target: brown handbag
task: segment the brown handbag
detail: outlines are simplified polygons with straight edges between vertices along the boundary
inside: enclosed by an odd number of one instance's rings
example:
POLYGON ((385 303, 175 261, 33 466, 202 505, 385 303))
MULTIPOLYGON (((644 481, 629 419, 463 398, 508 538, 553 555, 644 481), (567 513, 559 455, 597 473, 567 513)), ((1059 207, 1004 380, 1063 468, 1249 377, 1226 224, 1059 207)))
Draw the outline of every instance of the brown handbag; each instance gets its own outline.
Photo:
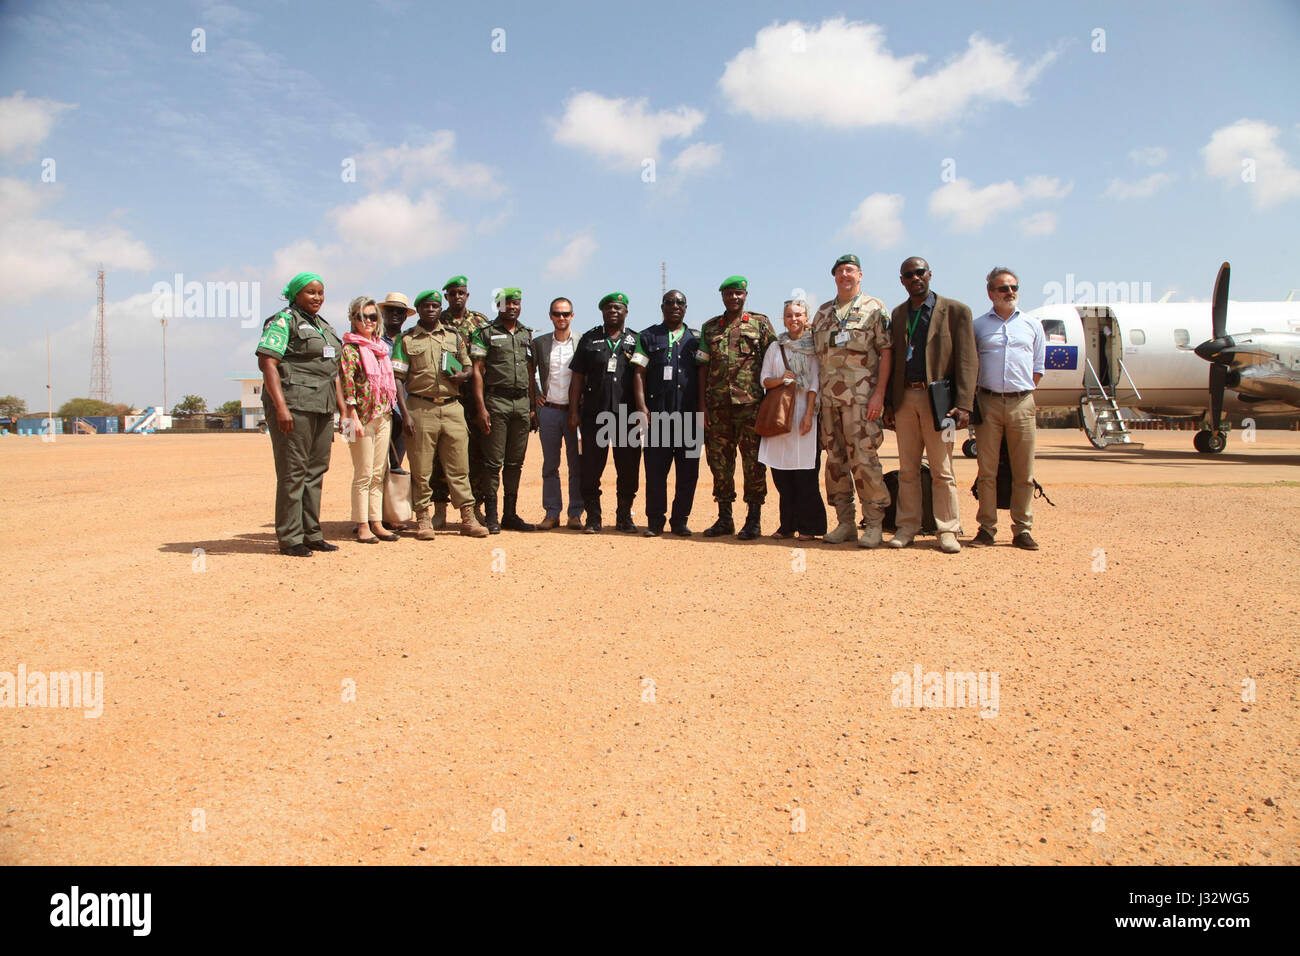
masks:
MULTIPOLYGON (((767 391, 760 405, 756 419, 755 430, 758 435, 766 437, 787 434, 793 429, 796 398, 797 382, 791 382, 767 391)), ((783 364, 788 371, 788 363, 783 346, 779 346, 783 364)))

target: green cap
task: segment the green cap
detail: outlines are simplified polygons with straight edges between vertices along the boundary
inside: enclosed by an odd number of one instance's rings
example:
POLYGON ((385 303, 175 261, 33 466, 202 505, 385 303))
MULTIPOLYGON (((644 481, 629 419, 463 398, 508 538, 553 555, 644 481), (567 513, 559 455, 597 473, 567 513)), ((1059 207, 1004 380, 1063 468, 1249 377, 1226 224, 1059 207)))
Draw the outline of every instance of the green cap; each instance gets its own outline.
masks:
POLYGON ((417 308, 424 300, 431 300, 437 304, 441 305, 442 301, 442 297, 440 292, 436 290, 426 290, 419 293, 414 300, 414 304, 417 308))
POLYGON ((843 264, 851 264, 861 269, 861 264, 859 258, 853 254, 846 254, 841 256, 837 259, 832 267, 832 275, 834 275, 836 269, 843 264))
POLYGON ((444 291, 451 287, 467 287, 468 284, 466 276, 462 275, 458 275, 450 278, 445 282, 442 288, 444 291))
POLYGON ((747 290, 748 282, 746 277, 738 275, 734 275, 725 279, 719 287, 719 291, 736 290, 747 290))
POLYGON ((516 287, 508 287, 500 290, 497 295, 495 301, 499 304, 511 300, 522 300, 522 293, 520 289, 516 287))
POLYGON ((608 304, 617 302, 628 306, 628 298, 624 293, 618 292, 612 292, 601 298, 598 304, 598 308, 602 310, 608 304))

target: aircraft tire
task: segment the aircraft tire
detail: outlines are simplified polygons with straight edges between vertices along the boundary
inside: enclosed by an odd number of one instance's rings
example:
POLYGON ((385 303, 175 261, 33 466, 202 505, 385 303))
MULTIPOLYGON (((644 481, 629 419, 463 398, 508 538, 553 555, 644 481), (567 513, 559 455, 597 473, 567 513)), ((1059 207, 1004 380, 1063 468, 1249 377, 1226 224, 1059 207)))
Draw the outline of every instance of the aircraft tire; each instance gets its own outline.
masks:
POLYGON ((977 458, 977 451, 976 440, 973 438, 967 438, 962 445, 962 452, 965 457, 969 459, 977 458))

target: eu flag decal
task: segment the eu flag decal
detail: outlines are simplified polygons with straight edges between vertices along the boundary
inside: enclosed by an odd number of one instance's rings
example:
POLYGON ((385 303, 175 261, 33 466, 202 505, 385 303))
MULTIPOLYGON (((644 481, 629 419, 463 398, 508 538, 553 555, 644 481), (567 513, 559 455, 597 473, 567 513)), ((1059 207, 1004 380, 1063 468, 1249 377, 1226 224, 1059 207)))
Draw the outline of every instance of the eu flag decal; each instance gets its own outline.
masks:
POLYGON ((1078 346, 1050 345, 1046 347, 1045 368, 1055 370, 1073 370, 1078 368, 1078 346))

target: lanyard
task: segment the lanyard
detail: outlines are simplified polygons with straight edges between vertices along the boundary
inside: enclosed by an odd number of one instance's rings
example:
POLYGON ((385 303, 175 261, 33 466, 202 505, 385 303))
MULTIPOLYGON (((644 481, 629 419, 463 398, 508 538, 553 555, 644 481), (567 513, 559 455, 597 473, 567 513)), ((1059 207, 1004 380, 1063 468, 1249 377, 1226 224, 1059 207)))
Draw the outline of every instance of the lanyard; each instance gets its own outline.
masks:
POLYGON ((859 291, 848 304, 844 311, 843 318, 839 319, 839 331, 843 332, 846 326, 848 319, 856 305, 861 294, 859 291))
POLYGON ((923 306, 917 310, 909 318, 907 327, 908 331, 908 340, 910 345, 912 339, 921 314, 924 309, 924 303, 923 306))

